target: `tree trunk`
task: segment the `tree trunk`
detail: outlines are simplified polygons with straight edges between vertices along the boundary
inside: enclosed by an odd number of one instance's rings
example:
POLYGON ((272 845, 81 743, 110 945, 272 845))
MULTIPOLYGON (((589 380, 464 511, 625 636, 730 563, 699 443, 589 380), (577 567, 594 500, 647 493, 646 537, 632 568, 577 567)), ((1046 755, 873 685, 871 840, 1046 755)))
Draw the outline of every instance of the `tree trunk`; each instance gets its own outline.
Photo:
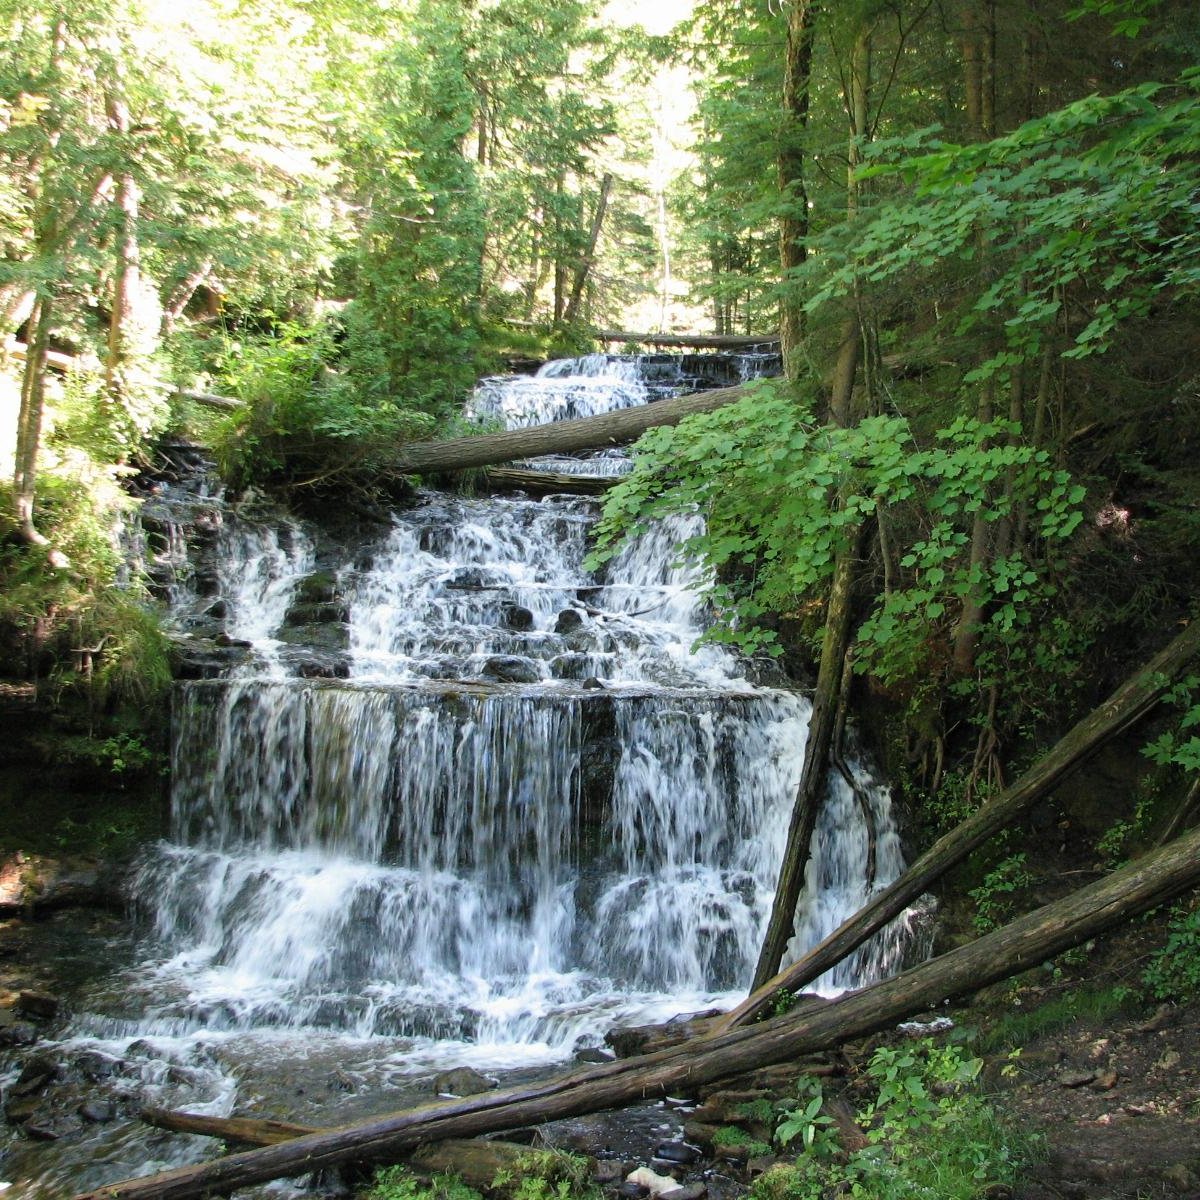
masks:
POLYGON ((47 296, 37 297, 30 319, 30 330, 21 390, 16 439, 14 481, 14 515, 19 534, 25 542, 36 545, 46 545, 46 538, 38 532, 34 521, 37 469, 44 409, 46 360, 52 316, 52 302, 47 296))
POLYGON ((1104 703, 1082 720, 1017 781, 937 841, 899 879, 796 962, 758 988, 716 1025, 717 1032, 751 1022, 765 1011, 778 990, 797 991, 848 956, 906 908, 940 878, 1000 830, 1013 823, 1107 741, 1127 729, 1148 712, 1200 654, 1200 621, 1195 621, 1104 703))
POLYGON ((594 265, 600 236, 613 183, 613 176, 609 173, 605 173, 602 180, 586 249, 576 271, 570 295, 563 313, 563 323, 570 324, 577 318, 580 305, 590 273, 594 265))
MULTIPOLYGON (((105 384, 110 402, 119 406, 125 404, 127 391, 126 370, 131 353, 130 329, 136 315, 140 282, 140 260, 137 230, 139 211, 139 190, 136 182, 127 171, 117 176, 115 203, 118 211, 117 261, 114 277, 105 371, 105 384)), ((128 108, 122 100, 110 96, 105 103, 110 128, 119 135, 128 135, 130 123, 128 108)))
POLYGON ((598 415, 502 432, 435 442, 414 443, 398 448, 391 467, 398 472, 435 474, 500 463, 544 454, 559 454, 625 444, 634 441, 647 429, 659 425, 675 425, 687 415, 711 411, 740 399, 747 393, 741 386, 709 391, 598 415))
POLYGON ((809 223, 804 139, 808 124, 816 10, 811 0, 792 0, 788 7, 784 81, 782 101, 783 123, 778 152, 778 176, 780 193, 786 203, 780 219, 780 262, 785 289, 781 303, 780 328, 785 374, 794 381, 802 371, 801 351, 805 319, 794 286, 788 287, 790 274, 806 261, 809 223))
MULTIPOLYGON (((792 812, 786 848, 767 929, 752 983, 752 992, 767 982, 777 972, 794 929, 795 909, 803 887, 816 821, 826 792, 825 781, 829 766, 841 757, 834 739, 840 735, 843 684, 851 626, 853 588, 863 537, 861 525, 837 554, 830 592, 819 667, 801 777, 792 812)), ((870 83, 871 30, 864 26, 856 39, 846 100, 851 122, 846 200, 851 211, 858 205, 858 184, 853 170, 861 155, 861 139, 866 136, 870 83)), ((834 371, 826 420, 845 429, 856 422, 854 396, 862 343, 861 328, 856 315, 846 321, 834 371)))
POLYGON ((175 325, 183 315, 187 305, 197 290, 208 278, 213 266, 212 259, 206 259, 183 279, 169 297, 162 313, 160 328, 160 337, 165 338, 172 333, 175 325))
POLYGON ((791 816, 787 841, 768 924, 751 987, 755 992, 776 974, 794 930, 795 909, 804 884, 814 829, 824 795, 833 732, 835 728, 852 608, 852 590, 857 564, 858 538, 838 555, 829 598, 819 670, 805 748, 804 762, 791 816))
POLYGON ((632 1104, 663 1095, 695 1092, 699 1087, 874 1032, 905 1017, 1023 971, 1179 895, 1200 880, 1200 833, 1199 829, 1111 875, 970 944, 885 981, 818 1006, 648 1056, 563 1074, 539 1083, 416 1108, 152 1176, 110 1184, 77 1196, 75 1200, 193 1200, 344 1163, 396 1161, 417 1144, 499 1131, 632 1104))

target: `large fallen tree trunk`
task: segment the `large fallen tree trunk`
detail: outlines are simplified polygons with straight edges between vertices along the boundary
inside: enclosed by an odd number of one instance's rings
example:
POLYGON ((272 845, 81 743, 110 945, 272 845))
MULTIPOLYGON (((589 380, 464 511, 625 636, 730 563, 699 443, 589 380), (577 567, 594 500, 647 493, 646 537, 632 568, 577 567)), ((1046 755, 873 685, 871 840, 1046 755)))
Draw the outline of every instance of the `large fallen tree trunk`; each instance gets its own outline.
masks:
POLYGON ((757 347, 777 346, 780 340, 778 334, 756 335, 686 335, 680 334, 601 330, 595 334, 596 340, 608 343, 617 342, 696 349, 736 350, 757 347))
POLYGON ((393 469, 406 473, 439 474, 548 454, 561 454, 630 443, 652 426, 676 424, 686 416, 714 410, 739 399, 746 394, 741 386, 712 390, 592 416, 495 433, 435 442, 413 443, 399 448, 391 464, 393 469))
POLYGON ((781 990, 796 992, 844 959, 925 892, 937 880, 1000 830, 1014 822, 1102 745, 1138 721, 1180 677, 1200 651, 1200 620, 1191 624, 1157 656, 1072 729, 1020 779, 942 837, 897 880, 799 960, 757 987, 745 1001, 713 1025, 713 1035, 753 1021, 770 1007, 773 997, 781 990))
POLYGON ((620 476, 577 475, 561 472, 553 472, 524 469, 494 467, 485 469, 483 473, 484 481, 489 488, 497 491, 510 490, 521 490, 537 494, 603 495, 619 480, 620 476))
MULTIPOLYGON (((522 1159, 530 1156, 531 1146, 493 1139, 446 1139, 439 1142, 417 1146, 405 1156, 404 1164, 423 1174, 453 1174, 473 1189, 486 1192, 492 1189, 499 1173, 517 1170, 522 1159)), ((158 1108, 146 1108, 141 1111, 142 1121, 155 1127, 172 1131, 219 1138, 230 1144, 259 1147, 273 1145, 322 1131, 315 1127, 257 1118, 219 1117, 158 1108)))
POLYGON ((1117 872, 980 939, 893 978, 818 1006, 638 1059, 623 1060, 507 1090, 433 1104, 148 1177, 104 1185, 76 1200, 192 1200, 348 1162, 396 1161, 415 1145, 455 1137, 468 1137, 629 1105, 649 1098, 684 1092, 870 1033, 930 1007, 1022 971, 1174 897, 1200 881, 1200 830, 1196 830, 1117 872))

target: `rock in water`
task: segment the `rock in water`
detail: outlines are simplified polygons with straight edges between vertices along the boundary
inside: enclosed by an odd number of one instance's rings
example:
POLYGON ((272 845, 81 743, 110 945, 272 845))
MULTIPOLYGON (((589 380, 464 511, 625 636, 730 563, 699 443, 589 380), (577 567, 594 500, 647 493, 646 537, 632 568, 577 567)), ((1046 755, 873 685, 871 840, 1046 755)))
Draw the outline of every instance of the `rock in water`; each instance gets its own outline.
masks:
POLYGON ((462 1067, 443 1072, 434 1077, 433 1090, 438 1094, 460 1097, 478 1094, 498 1087, 497 1082, 468 1067, 462 1067))
POLYGON ((646 1189, 651 1198, 658 1197, 667 1192, 673 1191, 679 1188, 678 1182, 673 1177, 660 1175, 647 1167, 641 1167, 627 1175, 626 1182, 646 1189))

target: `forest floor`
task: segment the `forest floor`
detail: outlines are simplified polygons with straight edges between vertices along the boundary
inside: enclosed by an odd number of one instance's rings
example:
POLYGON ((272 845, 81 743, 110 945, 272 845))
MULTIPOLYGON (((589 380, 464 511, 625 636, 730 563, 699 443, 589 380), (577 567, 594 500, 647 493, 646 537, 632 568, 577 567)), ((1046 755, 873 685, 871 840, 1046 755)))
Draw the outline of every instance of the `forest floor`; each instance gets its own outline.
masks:
POLYGON ((1016 1195, 1017 1200, 1142 1200, 1200 1198, 1200 1006, 1192 1004, 1080 1018, 1066 1026, 1027 1039, 1004 1077, 994 1064, 988 1076, 996 1086, 996 1103, 1027 1131, 1038 1131, 1044 1139, 1045 1157, 1016 1195))

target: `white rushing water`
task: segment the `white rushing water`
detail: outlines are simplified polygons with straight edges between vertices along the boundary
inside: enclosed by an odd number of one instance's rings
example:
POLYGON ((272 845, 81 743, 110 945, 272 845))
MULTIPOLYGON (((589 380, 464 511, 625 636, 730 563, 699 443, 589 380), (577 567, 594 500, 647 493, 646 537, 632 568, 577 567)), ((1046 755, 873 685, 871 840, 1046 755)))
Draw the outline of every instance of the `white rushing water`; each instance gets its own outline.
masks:
MULTIPOLYGON (((226 514, 216 539, 219 604, 228 641, 249 644, 240 664, 217 678, 180 683, 175 697, 171 837, 144 857, 133 890, 155 934, 145 963, 116 977, 108 998, 75 1019, 71 1053, 95 1052, 123 1061, 141 1044, 160 1079, 191 1080, 164 1096, 161 1082, 142 1080, 139 1099, 227 1113, 267 1062, 331 1061, 364 1086, 466 1062, 484 1069, 557 1062, 601 1041, 607 1028, 733 1003, 745 993, 766 921, 802 760, 810 703, 794 690, 754 686, 731 652, 693 645, 704 628, 703 579, 674 561, 699 516, 659 525, 593 577, 582 566, 596 505, 575 497, 472 499, 432 494, 393 518, 391 529, 331 562, 315 533, 291 518, 226 514), (338 668, 314 679, 292 629, 295 607, 319 573, 348 629, 338 668)), ((903 867, 887 790, 859 767, 854 786, 835 776, 817 829, 795 946, 813 945, 903 867), (863 805, 871 810, 876 834, 871 854, 863 805)), ((523 381, 484 384, 475 406, 515 424, 645 401, 645 386, 631 369, 600 356, 523 381)), ((826 991, 865 982, 897 967, 906 939, 901 923, 819 984, 826 991)))

